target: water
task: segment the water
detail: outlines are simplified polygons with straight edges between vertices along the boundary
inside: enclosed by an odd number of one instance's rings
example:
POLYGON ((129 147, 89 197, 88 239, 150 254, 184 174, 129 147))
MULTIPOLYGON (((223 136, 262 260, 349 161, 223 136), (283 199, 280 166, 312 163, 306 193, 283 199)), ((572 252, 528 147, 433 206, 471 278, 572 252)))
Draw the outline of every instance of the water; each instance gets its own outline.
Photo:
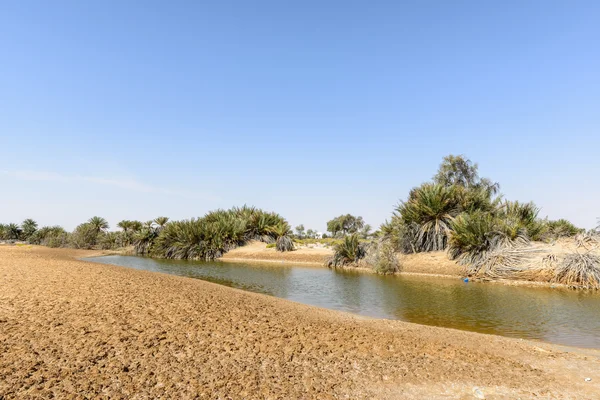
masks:
POLYGON ((579 347, 600 348, 600 293, 546 288, 531 288, 479 283, 464 283, 459 279, 407 276, 382 276, 346 271, 335 271, 320 267, 295 266, 286 264, 254 264, 160 260, 128 256, 105 256, 86 259, 92 261, 201 279, 232 287, 287 299, 316 306, 380 318, 395 319, 417 323, 549 342, 579 347))

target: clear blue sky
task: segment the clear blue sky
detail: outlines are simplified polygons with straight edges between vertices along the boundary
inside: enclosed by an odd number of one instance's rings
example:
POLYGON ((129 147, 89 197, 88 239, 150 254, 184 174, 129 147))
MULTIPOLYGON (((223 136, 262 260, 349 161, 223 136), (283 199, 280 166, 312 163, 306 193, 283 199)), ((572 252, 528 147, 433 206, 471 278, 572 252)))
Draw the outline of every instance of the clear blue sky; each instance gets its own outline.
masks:
POLYGON ((149 1, 16 1, 0 2, 0 145, 3 153, 0 169, 0 221, 7 223, 31 217, 43 224, 60 224, 70 228, 96 214, 106 217, 113 226, 123 218, 147 220, 162 214, 176 219, 202 215, 209 210, 247 203, 281 213, 292 223, 324 231, 326 220, 345 212, 362 215, 367 222, 377 227, 411 188, 431 178, 445 154, 464 154, 480 164, 481 174, 501 183, 503 192, 509 199, 534 200, 550 218, 567 218, 584 227, 594 226, 600 210, 600 1, 149 1))

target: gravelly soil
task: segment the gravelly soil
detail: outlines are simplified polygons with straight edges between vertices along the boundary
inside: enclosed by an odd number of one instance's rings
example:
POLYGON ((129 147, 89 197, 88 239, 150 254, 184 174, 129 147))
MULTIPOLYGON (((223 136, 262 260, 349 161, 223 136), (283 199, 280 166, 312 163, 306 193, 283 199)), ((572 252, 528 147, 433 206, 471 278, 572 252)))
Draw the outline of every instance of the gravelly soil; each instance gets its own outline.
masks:
POLYGON ((600 398, 600 363, 597 351, 567 352, 549 345, 394 321, 372 320, 233 289, 193 279, 78 261, 74 258, 91 254, 81 251, 48 249, 39 247, 0 246, 0 398, 218 398, 317 399, 340 398, 473 398, 473 387, 478 385, 488 398, 600 398))

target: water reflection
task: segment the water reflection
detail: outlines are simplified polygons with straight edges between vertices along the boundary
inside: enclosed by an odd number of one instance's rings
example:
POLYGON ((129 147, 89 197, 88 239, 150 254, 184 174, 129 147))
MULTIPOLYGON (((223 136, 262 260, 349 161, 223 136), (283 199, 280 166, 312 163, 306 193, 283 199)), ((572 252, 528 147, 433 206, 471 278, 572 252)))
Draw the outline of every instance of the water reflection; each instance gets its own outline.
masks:
POLYGON ((106 256, 88 260, 202 279, 232 287, 288 299, 317 306, 375 317, 397 319, 418 323, 522 338, 535 339, 573 346, 600 348, 600 294, 591 292, 578 292, 559 289, 518 287, 488 284, 465 283, 457 279, 405 276, 392 277, 329 270, 325 268, 274 264, 244 264, 220 262, 202 262, 159 260, 138 257, 106 256))

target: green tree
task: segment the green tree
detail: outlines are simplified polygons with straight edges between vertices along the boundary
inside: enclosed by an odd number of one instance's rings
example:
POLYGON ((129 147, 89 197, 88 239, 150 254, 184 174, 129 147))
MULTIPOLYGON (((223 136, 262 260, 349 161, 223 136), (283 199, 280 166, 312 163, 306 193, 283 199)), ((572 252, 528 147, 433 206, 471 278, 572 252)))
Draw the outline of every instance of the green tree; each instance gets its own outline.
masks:
MULTIPOLYGON (((423 252, 444 250, 447 245, 448 235, 451 229, 451 222, 461 211, 460 202, 456 186, 445 186, 438 184, 427 183, 411 190, 408 201, 400 203, 395 212, 399 217, 391 220, 404 226, 398 228, 409 240, 414 252, 423 252)), ((383 226, 381 230, 387 230, 383 226)))
POLYGON ((154 221, 158 226, 161 229, 168 223, 169 219, 168 217, 161 216, 163 217, 157 217, 154 221))
POLYGON ((365 224, 360 231, 360 236, 365 239, 369 237, 371 233, 372 229, 371 225, 367 224, 365 224))
POLYGON ((117 222, 117 227, 123 230, 123 232, 127 233, 130 231, 132 223, 132 221, 127 220, 123 220, 118 223, 117 222))
POLYGON ((22 239, 25 240, 29 240, 32 235, 36 232, 38 226, 37 222, 32 219, 26 219, 22 222, 21 226, 22 230, 22 239))
POLYGON ((296 233, 299 239, 303 239, 305 235, 305 228, 303 224, 301 224, 295 227, 296 233))
POLYGON ((488 191, 493 195, 498 193, 499 189, 499 185, 486 178, 480 178, 478 171, 478 164, 474 163, 463 155, 447 155, 443 160, 439 167, 438 171, 433 178, 434 183, 446 186, 460 186, 471 189, 484 189, 488 191))
POLYGON ((17 240, 20 238, 22 231, 18 224, 12 223, 9 224, 5 226, 5 238, 8 240, 17 240))
POLYGON ((136 233, 142 230, 143 226, 143 222, 137 220, 128 221, 130 222, 130 224, 129 228, 131 232, 136 233))
POLYGON ((103 218, 102 217, 94 216, 94 217, 90 218, 87 223, 88 223, 90 227, 96 234, 97 235, 108 230, 109 229, 109 225, 107 221, 103 218))
POLYGON ((276 238, 276 249, 281 252, 290 251, 294 250, 293 240, 290 237, 291 232, 292 234, 291 228, 287 222, 282 221, 269 229, 276 238))
POLYGON ((102 230, 98 231, 98 225, 90 222, 86 222, 81 224, 77 226, 73 232, 70 237, 71 245, 76 248, 81 249, 90 249, 97 244, 99 236, 100 236, 99 232, 103 232, 102 230))
POLYGON ((334 237, 341 233, 345 236, 348 234, 352 234, 357 232, 364 227, 364 219, 360 216, 354 216, 350 214, 341 215, 327 222, 327 230, 332 233, 333 238, 334 237))

